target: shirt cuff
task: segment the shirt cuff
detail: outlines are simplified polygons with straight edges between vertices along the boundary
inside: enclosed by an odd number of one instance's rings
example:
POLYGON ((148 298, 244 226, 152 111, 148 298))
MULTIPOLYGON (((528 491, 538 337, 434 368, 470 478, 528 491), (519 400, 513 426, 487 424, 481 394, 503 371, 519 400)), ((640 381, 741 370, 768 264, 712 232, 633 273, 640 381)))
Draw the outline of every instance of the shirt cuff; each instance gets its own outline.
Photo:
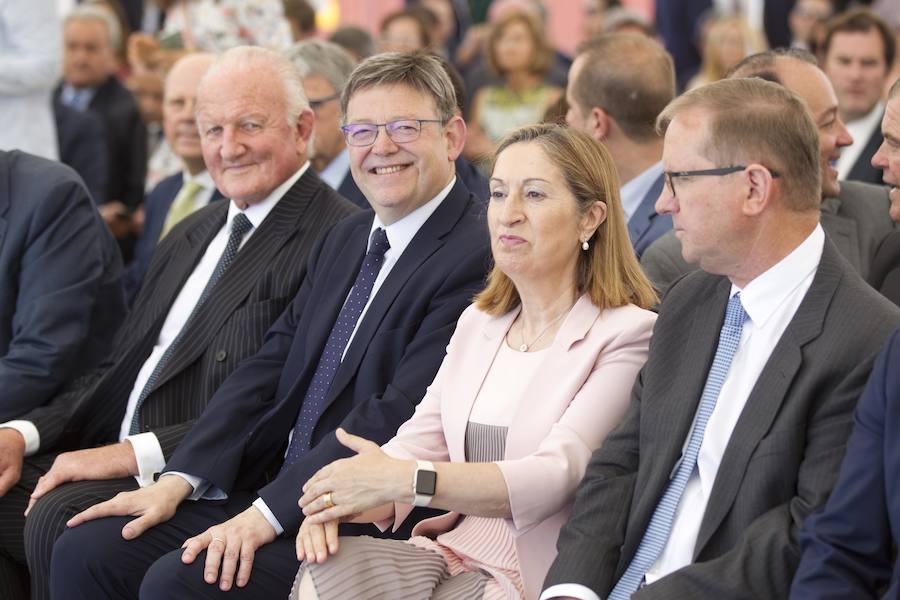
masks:
POLYGON ((24 437, 25 443, 25 456, 30 457, 38 452, 40 445, 40 436, 38 430, 35 425, 31 422, 23 420, 14 420, 0 424, 0 428, 11 428, 16 430, 24 437))
POLYGON ((161 474, 161 478, 167 476, 179 476, 190 484, 193 490, 192 494, 187 497, 188 500, 199 500, 210 486, 209 482, 206 481, 201 478, 184 473, 175 471, 169 471, 161 474))
POLYGON ((165 468, 165 458, 160 444, 155 434, 151 432, 137 434, 128 436, 124 439, 131 444, 134 451, 139 473, 135 478, 140 487, 146 487, 154 483, 154 476, 165 468))
POLYGON ((273 528, 278 536, 281 536, 284 532, 284 530, 280 523, 262 498, 257 498, 252 504, 258 509, 273 528))
POLYGON ((552 586, 544 591, 538 600, 551 600, 555 598, 568 597, 576 598, 582 600, 600 600, 599 596, 591 589, 579 584, 567 583, 569 584, 559 584, 552 586))

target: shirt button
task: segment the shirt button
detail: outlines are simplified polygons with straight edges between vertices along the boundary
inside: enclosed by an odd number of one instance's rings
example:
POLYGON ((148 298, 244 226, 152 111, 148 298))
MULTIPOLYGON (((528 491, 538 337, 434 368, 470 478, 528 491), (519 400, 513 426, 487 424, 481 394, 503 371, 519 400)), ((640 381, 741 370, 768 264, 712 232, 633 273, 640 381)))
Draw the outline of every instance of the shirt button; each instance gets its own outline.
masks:
POLYGON ((224 362, 227 357, 227 352, 224 350, 219 350, 216 354, 214 359, 218 362, 224 362))

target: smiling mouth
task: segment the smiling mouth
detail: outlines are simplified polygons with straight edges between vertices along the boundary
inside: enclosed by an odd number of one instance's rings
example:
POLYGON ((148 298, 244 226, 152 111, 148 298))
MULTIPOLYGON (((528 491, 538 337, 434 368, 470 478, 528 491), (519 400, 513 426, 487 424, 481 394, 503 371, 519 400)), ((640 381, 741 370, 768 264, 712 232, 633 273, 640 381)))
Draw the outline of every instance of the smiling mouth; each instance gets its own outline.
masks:
POLYGON ((379 175, 387 175, 391 174, 396 173, 407 168, 409 165, 394 165, 396 166, 382 167, 376 167, 370 170, 370 172, 379 175))

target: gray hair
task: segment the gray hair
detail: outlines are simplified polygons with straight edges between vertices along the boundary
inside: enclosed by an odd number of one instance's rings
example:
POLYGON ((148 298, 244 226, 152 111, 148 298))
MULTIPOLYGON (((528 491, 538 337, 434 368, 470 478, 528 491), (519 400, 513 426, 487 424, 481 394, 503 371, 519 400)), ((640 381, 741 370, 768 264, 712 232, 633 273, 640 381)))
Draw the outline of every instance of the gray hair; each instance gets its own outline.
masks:
POLYGON ((317 75, 325 78, 337 94, 343 89, 356 65, 356 61, 345 49, 338 45, 324 40, 313 39, 301 42, 294 45, 286 51, 286 55, 300 73, 301 77, 307 77, 317 75))
POLYGON ((72 21, 98 21, 103 23, 106 27, 109 44, 113 51, 117 52, 121 49, 122 39, 121 27, 115 15, 108 9, 98 5, 92 4, 81 4, 75 6, 65 17, 63 23, 64 26, 72 21))
POLYGON ((303 87, 302 78, 299 72, 288 58, 276 51, 254 46, 239 46, 230 49, 219 56, 206 72, 200 82, 198 89, 202 89, 209 79, 226 70, 248 71, 267 70, 273 71, 277 79, 281 81, 284 94, 283 98, 285 104, 287 121, 292 126, 296 124, 302 111, 310 106, 303 87))
POLYGON ((420 51, 411 53, 398 53, 394 52, 378 54, 365 60, 355 68, 341 94, 341 112, 345 121, 350 98, 358 91, 382 85, 405 85, 429 96, 434 100, 438 115, 442 121, 447 122, 454 116, 456 107, 456 96, 451 80, 439 60, 429 53, 420 51))

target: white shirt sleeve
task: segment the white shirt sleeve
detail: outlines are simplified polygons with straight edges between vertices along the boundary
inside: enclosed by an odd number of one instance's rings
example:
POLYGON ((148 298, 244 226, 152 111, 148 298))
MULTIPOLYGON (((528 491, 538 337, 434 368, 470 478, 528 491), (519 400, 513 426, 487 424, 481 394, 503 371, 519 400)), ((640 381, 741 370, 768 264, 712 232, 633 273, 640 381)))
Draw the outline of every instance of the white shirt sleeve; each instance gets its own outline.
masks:
POLYGON ((284 530, 280 523, 262 498, 257 498, 252 504, 259 510, 276 532, 277 536, 283 535, 284 530))
POLYGON ((555 598, 571 597, 583 600, 600 600, 599 596, 592 590, 580 584, 558 584, 546 589, 540 596, 539 600, 551 600, 555 598))
POLYGON ((160 444, 155 434, 151 432, 147 432, 124 437, 130 443, 134 451, 139 473, 135 478, 140 487, 145 487, 154 483, 154 475, 162 471, 165 466, 165 458, 160 444))
POLYGON ((175 471, 170 471, 162 474, 161 477, 172 476, 176 476, 180 477, 189 483, 193 489, 193 493, 186 498, 189 500, 197 500, 201 499, 214 500, 226 499, 227 495, 221 490, 213 486, 207 481, 201 478, 184 473, 175 471))
POLYGON ((11 428, 17 431, 24 437, 25 443, 25 456, 28 457, 36 454, 40 446, 40 435, 35 425, 31 422, 23 420, 15 420, 0 424, 0 428, 11 428))

